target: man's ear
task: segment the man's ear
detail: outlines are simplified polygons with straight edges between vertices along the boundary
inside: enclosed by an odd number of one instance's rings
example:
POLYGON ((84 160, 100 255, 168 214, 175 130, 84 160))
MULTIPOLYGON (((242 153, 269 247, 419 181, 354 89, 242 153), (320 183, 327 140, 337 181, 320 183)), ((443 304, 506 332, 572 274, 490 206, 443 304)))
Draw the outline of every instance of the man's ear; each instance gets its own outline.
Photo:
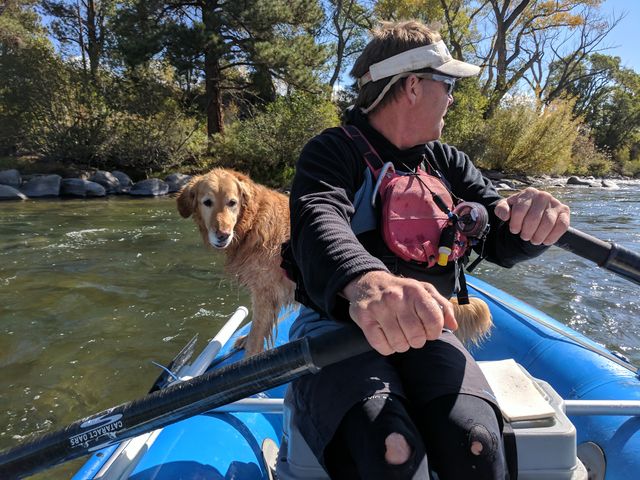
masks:
POLYGON ((196 209, 196 185, 200 178, 201 177, 195 177, 189 181, 189 183, 182 188, 177 198, 177 205, 180 215, 184 218, 190 217, 196 209))
POLYGON ((414 75, 410 75, 405 79, 404 84, 404 92, 409 102, 412 107, 416 103, 420 94, 419 87, 420 79, 414 75))

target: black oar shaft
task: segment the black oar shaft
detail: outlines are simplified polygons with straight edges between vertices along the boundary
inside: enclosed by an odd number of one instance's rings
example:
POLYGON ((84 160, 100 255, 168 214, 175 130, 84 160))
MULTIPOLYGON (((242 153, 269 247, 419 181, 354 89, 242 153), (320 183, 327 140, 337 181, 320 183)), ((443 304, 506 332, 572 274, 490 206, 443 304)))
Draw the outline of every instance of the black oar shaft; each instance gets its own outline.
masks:
POLYGON ((120 405, 75 422, 62 430, 48 434, 0 454, 0 479, 20 478, 124 440, 171 424, 206 411, 289 382, 301 376, 371 349, 358 328, 346 325, 345 328, 316 337, 297 340, 187 381, 173 385, 137 400, 120 405))
POLYGON ((626 248, 613 243, 606 242, 573 228, 570 228, 555 245, 596 263, 601 267, 613 272, 623 277, 636 283, 640 284, 640 255, 626 248))

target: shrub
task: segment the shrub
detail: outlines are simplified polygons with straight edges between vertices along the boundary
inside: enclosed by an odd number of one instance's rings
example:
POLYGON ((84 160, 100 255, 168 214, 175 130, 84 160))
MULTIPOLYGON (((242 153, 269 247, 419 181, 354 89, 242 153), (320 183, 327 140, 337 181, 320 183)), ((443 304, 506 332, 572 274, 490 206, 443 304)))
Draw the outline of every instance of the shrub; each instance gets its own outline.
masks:
POLYGON ((484 151, 478 141, 484 124, 483 113, 486 107, 487 99, 481 92, 477 80, 473 78, 459 80, 453 94, 454 101, 445 118, 446 125, 443 134, 443 140, 465 152, 473 158, 478 157, 484 151))
POLYGON ((102 96, 93 88, 82 86, 75 83, 67 75, 49 103, 42 103, 35 108, 30 118, 29 127, 25 141, 25 146, 41 154, 49 160, 71 163, 79 163, 87 167, 92 167, 95 163, 100 147, 108 137, 107 122, 109 111, 102 96))
POLYGON ((542 114, 538 114, 533 106, 523 102, 515 103, 501 107, 484 126, 481 137, 484 142, 484 149, 478 163, 485 167, 525 174, 564 173, 570 165, 572 147, 578 134, 579 119, 573 119, 571 102, 557 101, 548 106, 542 114))
POLYGON ((640 177, 640 156, 639 152, 640 148, 640 142, 634 140, 634 142, 616 150, 613 155, 617 170, 624 175, 636 177, 640 177))
POLYGON ((311 137, 328 127, 337 125, 339 121, 337 109, 331 102, 308 94, 297 93, 287 97, 280 97, 274 102, 268 105, 264 112, 260 112, 248 120, 234 122, 227 129, 224 135, 215 135, 212 141, 212 149, 213 159, 202 167, 222 166, 236 169, 247 173, 256 181, 275 187, 285 187, 289 185, 293 177, 296 161, 303 146, 311 137))
POLYGON ((611 160, 611 154, 607 152, 597 148, 592 138, 590 137, 588 128, 584 127, 580 129, 572 147, 572 156, 570 164, 566 172, 567 174, 584 175, 603 176, 607 174, 611 171, 613 164, 611 160))
POLYGON ((176 170, 190 163, 195 165, 206 152, 207 142, 204 127, 200 122, 183 114, 176 106, 167 105, 163 111, 152 115, 143 115, 125 112, 116 113, 109 118, 109 137, 100 148, 101 166, 107 169, 122 169, 137 175, 143 174, 149 176, 152 172, 176 170))
POLYGON ((27 149, 24 140, 29 130, 29 121, 40 108, 51 103, 53 94, 57 89, 64 72, 64 66, 58 58, 36 11, 35 2, 0 2, 0 155, 23 155, 27 149))

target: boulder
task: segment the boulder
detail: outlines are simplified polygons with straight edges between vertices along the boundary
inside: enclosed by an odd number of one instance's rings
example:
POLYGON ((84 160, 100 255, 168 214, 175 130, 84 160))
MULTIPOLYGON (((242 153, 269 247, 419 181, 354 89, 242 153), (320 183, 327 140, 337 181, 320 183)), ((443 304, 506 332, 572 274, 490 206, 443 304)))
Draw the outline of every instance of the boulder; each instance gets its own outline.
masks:
POLYGON ((516 190, 516 189, 513 183, 508 181, 501 181, 499 182, 494 184, 494 185, 497 190, 516 190))
POLYGON ((86 197, 102 197, 106 196, 106 189, 101 185, 95 182, 87 181, 86 188, 86 197))
POLYGON ((61 189, 61 195, 81 197, 102 197, 106 195, 106 191, 105 187, 97 183, 78 178, 68 178, 62 180, 61 189))
POLYGON ((22 186, 21 191, 30 198, 47 197, 59 197, 62 178, 60 175, 50 174, 52 175, 39 175, 33 177, 22 186))
POLYGON ((183 186, 187 184, 192 177, 193 176, 179 173, 175 173, 166 177, 165 180, 169 187, 169 193, 177 192, 181 190, 183 186))
POLYGON ((495 170, 482 170, 482 175, 491 180, 502 180, 505 176, 503 173, 495 170))
POLYGON ((128 191, 133 184, 133 181, 125 172, 115 170, 110 173, 118 179, 121 188, 123 192, 128 192, 128 191))
POLYGON ((151 178, 137 182, 132 186, 129 192, 130 195, 139 196, 159 196, 166 195, 169 191, 169 185, 165 182, 159 179, 155 178, 151 178))
POLYGON ((605 188, 614 189, 619 189, 620 187, 614 182, 610 180, 603 179, 601 182, 601 186, 605 188))
POLYGON ((88 180, 102 185, 105 189, 107 194, 122 193, 122 189, 118 178, 114 176, 111 172, 98 170, 91 176, 88 180))
POLYGON ((0 201, 5 200, 26 200, 27 196, 15 188, 8 185, 0 184, 0 201))
POLYGON ((593 184, 589 181, 580 179, 581 178, 574 176, 572 176, 567 179, 566 185, 585 185, 590 186, 593 184))
POLYGON ((20 187, 22 180, 21 176, 18 170, 13 169, 6 170, 0 171, 0 184, 10 186, 16 189, 20 187))

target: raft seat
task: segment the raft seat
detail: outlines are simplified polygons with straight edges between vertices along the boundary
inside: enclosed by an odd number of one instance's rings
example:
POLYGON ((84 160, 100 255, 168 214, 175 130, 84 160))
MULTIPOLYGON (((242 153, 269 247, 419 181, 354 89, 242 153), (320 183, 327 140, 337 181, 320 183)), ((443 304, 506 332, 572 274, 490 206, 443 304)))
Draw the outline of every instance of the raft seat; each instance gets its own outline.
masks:
MULTIPOLYGON (((576 429, 564 412, 564 401, 547 382, 532 378, 527 371, 512 359, 507 360, 478 362, 495 395, 505 421, 511 425, 515 436, 519 480, 587 480, 588 472, 577 457, 576 429)), ((276 468, 278 480, 329 480, 328 476, 315 457, 295 425, 293 412, 285 396, 283 435, 276 468)))

